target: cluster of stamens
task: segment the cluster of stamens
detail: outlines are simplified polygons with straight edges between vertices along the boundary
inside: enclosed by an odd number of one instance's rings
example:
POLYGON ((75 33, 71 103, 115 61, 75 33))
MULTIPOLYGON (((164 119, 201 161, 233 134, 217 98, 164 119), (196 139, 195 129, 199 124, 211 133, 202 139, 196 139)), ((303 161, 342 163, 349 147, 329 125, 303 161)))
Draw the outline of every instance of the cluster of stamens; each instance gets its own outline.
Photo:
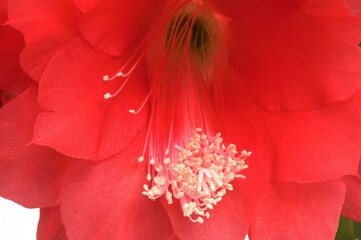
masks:
POLYGON ((220 38, 221 29, 218 23, 203 4, 189 0, 176 1, 165 10, 163 15, 145 37, 122 67, 112 76, 107 75, 103 76, 103 81, 108 82, 118 78, 123 79, 122 83, 116 91, 106 92, 103 98, 107 100, 115 97, 123 90, 137 66, 145 55, 157 57, 156 61, 149 61, 156 63, 150 72, 152 79, 152 84, 148 94, 138 109, 130 109, 129 113, 136 115, 144 108, 149 100, 152 108, 142 156, 137 160, 142 163, 146 154, 148 158, 148 173, 146 178, 150 182, 150 186, 145 184, 142 194, 153 200, 159 198, 164 195, 170 205, 174 199, 179 200, 184 216, 189 218, 193 222, 204 223, 204 217, 210 218, 209 211, 220 201, 227 191, 233 191, 232 181, 237 178, 246 178, 240 172, 248 167, 244 160, 252 154, 244 150, 238 153, 234 144, 224 145, 220 132, 213 137, 213 129, 218 129, 214 115, 221 113, 219 99, 213 95, 222 89, 217 88, 222 75, 223 61, 226 57, 226 52, 222 45, 223 38, 220 38), (197 126, 205 126, 205 133, 199 128, 192 130, 197 126), (178 128, 182 129, 181 133, 173 131, 178 128), (174 121, 182 117, 185 121, 174 121))
MULTIPOLYGON (((194 222, 204 223, 203 217, 209 218, 210 214, 206 210, 213 209, 214 205, 221 201, 227 190, 232 192, 233 188, 231 182, 236 178, 246 178, 240 172, 248 167, 244 160, 252 154, 244 150, 240 154, 240 156, 236 156, 237 152, 235 144, 224 145, 220 133, 211 139, 198 128, 194 134, 183 148, 179 146, 175 146, 177 154, 177 159, 165 158, 163 164, 155 165, 154 159, 150 159, 150 163, 155 169, 156 175, 153 179, 151 188, 145 184, 143 194, 154 200, 165 194, 165 196, 169 204, 173 204, 172 196, 180 201, 184 216, 189 218, 194 222), (199 215, 195 220, 192 215, 199 215)), ((150 173, 147 180, 151 180, 150 173)))

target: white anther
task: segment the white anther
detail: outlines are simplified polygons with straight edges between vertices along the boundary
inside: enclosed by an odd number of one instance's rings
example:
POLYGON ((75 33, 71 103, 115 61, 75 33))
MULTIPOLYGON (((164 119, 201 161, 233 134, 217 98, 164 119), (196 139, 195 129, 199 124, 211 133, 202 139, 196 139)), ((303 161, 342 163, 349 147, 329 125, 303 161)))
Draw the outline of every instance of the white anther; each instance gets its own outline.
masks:
POLYGON ((155 159, 151 159, 150 162, 151 165, 154 165, 155 163, 155 159))
POLYGON ((248 165, 239 166, 241 167, 241 170, 248 168, 248 165))
POLYGON ((134 109, 130 109, 129 112, 130 113, 135 114, 135 110, 134 109))
POLYGON ((144 157, 142 156, 138 158, 138 161, 139 163, 144 161, 144 157))
POLYGON ((103 77, 103 81, 108 81, 109 80, 109 76, 108 75, 104 75, 103 77))
POLYGON ((168 202, 168 204, 172 204, 173 200, 172 199, 172 193, 168 191, 167 190, 166 197, 166 198, 168 202))
POLYGON ((157 188, 159 187, 153 187, 152 189, 155 195, 160 195, 161 193, 161 191, 157 188))
POLYGON ((113 96, 109 93, 105 93, 107 94, 104 94, 104 99, 108 99, 112 97, 113 96))
POLYGON ((176 195, 174 196, 178 199, 180 199, 184 197, 184 193, 182 192, 180 192, 176 195))
POLYGON ((242 150, 241 153, 241 157, 248 156, 248 152, 246 150, 242 150))
POLYGON ((195 206, 194 210, 195 214, 200 215, 204 215, 204 212, 200 210, 195 206))
POLYGON ((170 162, 170 158, 167 158, 163 160, 164 164, 169 164, 170 162))
POLYGON ((217 191, 217 196, 223 197, 222 196, 225 194, 223 192, 219 191, 218 193, 217 191))
POLYGON ((151 179, 151 176, 149 172, 147 175, 147 180, 150 181, 151 181, 152 177, 151 179))
POLYGON ((121 72, 119 72, 115 75, 118 77, 123 76, 123 73, 121 72))

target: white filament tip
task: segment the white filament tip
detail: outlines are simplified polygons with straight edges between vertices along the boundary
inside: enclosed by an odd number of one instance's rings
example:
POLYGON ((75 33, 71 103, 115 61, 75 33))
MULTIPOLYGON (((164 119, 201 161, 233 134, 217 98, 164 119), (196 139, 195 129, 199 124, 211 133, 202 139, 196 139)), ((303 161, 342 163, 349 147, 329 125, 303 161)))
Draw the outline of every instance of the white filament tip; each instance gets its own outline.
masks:
POLYGON ((109 76, 108 75, 104 75, 103 77, 103 81, 108 81, 109 80, 109 76))
POLYGON ((123 74, 122 72, 121 72, 119 72, 115 75, 119 77, 124 75, 123 74))
POLYGON ((129 113, 131 113, 135 114, 135 110, 131 109, 130 108, 129 113))
POLYGON ((108 99, 112 97, 110 93, 106 93, 104 96, 104 99, 108 99))

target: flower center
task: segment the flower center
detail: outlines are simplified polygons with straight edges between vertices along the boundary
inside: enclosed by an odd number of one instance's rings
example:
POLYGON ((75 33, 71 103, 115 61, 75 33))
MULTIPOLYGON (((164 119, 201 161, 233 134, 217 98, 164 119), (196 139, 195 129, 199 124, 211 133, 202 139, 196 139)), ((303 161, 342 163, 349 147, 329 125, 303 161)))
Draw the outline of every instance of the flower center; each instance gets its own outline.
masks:
POLYGON ((138 114, 149 100, 151 106, 151 110, 148 128, 142 156, 137 160, 141 162, 148 159, 148 170, 147 179, 150 185, 145 184, 143 194, 154 200, 164 195, 170 205, 174 199, 179 200, 184 215, 194 222, 203 223, 204 217, 209 218, 210 214, 208 210, 213 208, 226 192, 233 189, 231 182, 237 178, 246 178, 240 172, 246 168, 245 159, 252 153, 243 150, 238 157, 235 144, 224 145, 221 135, 223 124, 222 79, 227 57, 227 51, 225 46, 222 22, 218 21, 207 7, 191 1, 176 1, 167 8, 157 23, 134 53, 121 69, 112 77, 104 76, 103 80, 108 81, 121 77, 125 79, 121 87, 114 94, 106 93, 103 98, 108 99, 114 97, 121 92, 137 65, 143 57, 147 56, 149 79, 151 88, 145 100, 137 110, 128 110, 133 114, 138 114))

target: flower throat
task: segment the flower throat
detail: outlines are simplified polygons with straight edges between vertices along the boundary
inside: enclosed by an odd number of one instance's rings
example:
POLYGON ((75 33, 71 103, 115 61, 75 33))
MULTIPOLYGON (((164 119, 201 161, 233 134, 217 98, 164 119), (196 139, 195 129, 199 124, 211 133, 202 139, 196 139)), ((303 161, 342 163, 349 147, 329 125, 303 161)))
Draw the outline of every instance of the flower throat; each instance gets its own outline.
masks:
POLYGON ((227 192, 233 190, 232 182, 237 178, 246 178, 240 172, 247 167, 244 160, 252 154, 244 150, 239 154, 234 144, 225 145, 221 134, 223 127, 223 112, 222 79, 225 67, 224 63, 227 56, 223 36, 223 25, 206 6, 192 1, 176 1, 165 9, 163 14, 130 58, 114 76, 104 76, 103 81, 109 81, 121 77, 125 80, 115 93, 106 93, 103 98, 107 99, 117 96, 123 89, 129 80, 133 71, 143 58, 147 58, 150 91, 139 108, 128 110, 132 114, 138 114, 149 101, 151 108, 148 127, 142 154, 137 161, 148 163, 148 173, 146 177, 148 184, 144 184, 142 194, 153 200, 164 196, 170 205, 174 199, 178 201, 185 217, 189 218, 193 222, 203 223, 205 218, 210 218, 209 210, 218 203, 227 192))
MULTIPOLYGON (((189 47, 189 51, 192 51, 193 55, 198 57, 201 61, 207 58, 206 54, 210 52, 209 48, 211 44, 210 39, 209 31, 204 20, 200 18, 195 18, 193 22, 189 13, 185 13, 182 15, 177 17, 173 17, 170 21, 168 26, 165 47, 175 38, 170 36, 188 35, 186 34, 190 34, 189 47), (182 28, 183 32, 181 33, 182 28)), ((180 41, 175 43, 181 46, 187 43, 185 37, 181 37, 180 41)))

